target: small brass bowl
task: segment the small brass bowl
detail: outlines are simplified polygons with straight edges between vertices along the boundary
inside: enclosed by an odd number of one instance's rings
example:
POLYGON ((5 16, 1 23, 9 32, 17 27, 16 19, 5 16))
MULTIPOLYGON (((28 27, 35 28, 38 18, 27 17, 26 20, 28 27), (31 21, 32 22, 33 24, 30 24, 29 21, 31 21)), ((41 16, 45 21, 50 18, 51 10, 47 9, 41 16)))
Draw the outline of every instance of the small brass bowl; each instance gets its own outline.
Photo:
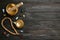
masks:
POLYGON ((15 24, 17 28, 23 28, 24 24, 23 20, 19 20, 21 19, 17 20, 17 21, 13 23, 15 24))
POLYGON ((12 16, 17 14, 19 7, 23 5, 23 2, 21 2, 17 4, 11 3, 6 6, 6 12, 10 15, 12 16))
POLYGON ((15 4, 12 3, 11 4, 9 4, 6 6, 6 12, 10 15, 13 16, 13 15, 16 15, 18 11, 18 9, 15 4), (13 7, 15 7, 14 9, 13 7), (13 9, 12 8, 13 8, 13 9), (11 9, 12 9, 12 10, 11 9))

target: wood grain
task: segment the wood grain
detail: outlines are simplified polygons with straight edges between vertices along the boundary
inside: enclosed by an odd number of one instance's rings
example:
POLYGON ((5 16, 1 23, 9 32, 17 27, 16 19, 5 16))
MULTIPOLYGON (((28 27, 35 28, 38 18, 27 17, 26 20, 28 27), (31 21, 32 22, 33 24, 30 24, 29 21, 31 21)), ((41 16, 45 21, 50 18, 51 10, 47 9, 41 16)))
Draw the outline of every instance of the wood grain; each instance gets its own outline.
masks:
MULTIPOLYGON (((60 0, 8 0, 10 1, 5 0, 1 0, 0 2, 1 4, 0 5, 2 5, 0 8, 0 9, 5 8, 6 5, 10 2, 18 3, 19 1, 23 1, 24 2, 24 6, 23 6, 25 9, 26 18, 25 19, 25 25, 23 29, 24 33, 23 32, 24 39, 22 40, 60 40, 60 0)), ((18 40, 16 39, 20 40, 19 37, 15 36, 12 36, 8 39, 13 40, 18 40)), ((2 14, 2 13, 1 12, 1 14, 2 14)), ((17 16, 18 16, 18 15, 17 14, 17 16)), ((13 20, 14 20, 14 19, 13 18, 13 20)))

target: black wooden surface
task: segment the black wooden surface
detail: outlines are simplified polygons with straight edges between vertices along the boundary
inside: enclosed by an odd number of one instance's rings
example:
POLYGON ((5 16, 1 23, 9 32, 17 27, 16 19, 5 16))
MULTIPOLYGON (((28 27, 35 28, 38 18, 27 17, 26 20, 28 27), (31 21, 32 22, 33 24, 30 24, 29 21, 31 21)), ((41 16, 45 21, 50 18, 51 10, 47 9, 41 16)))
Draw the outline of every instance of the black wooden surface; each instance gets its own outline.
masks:
MULTIPOLYGON (((4 14, 2 13, 2 9, 5 8, 7 4, 12 2, 17 3, 22 1, 24 2, 24 5, 23 8, 25 11, 24 13, 27 16, 24 18, 24 21, 25 21, 25 25, 23 29, 24 32, 22 33, 23 34, 23 40, 60 40, 60 0, 9 0, 9 1, 8 0, 0 0, 0 20, 3 18, 2 16, 4 14)), ((21 40, 20 37, 17 36, 13 36, 11 35, 8 37, 9 40, 21 40)), ((4 31, 2 27, 0 35, 1 34, 0 38, 1 38, 1 40, 7 40, 7 38, 4 35, 2 35, 2 33, 4 31)), ((19 15, 14 16, 12 19, 14 20, 16 16, 19 16, 20 17, 19 15)), ((20 14, 20 13, 17 13, 20 14)), ((20 11, 19 11, 20 12, 20 11)))

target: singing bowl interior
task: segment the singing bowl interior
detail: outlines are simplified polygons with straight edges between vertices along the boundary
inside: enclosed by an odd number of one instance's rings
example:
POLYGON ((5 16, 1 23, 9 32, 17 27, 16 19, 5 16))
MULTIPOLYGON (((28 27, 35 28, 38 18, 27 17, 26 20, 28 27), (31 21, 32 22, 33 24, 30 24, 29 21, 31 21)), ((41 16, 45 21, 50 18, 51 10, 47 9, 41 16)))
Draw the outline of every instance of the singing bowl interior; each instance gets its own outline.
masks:
POLYGON ((16 6, 15 4, 11 3, 12 4, 8 4, 6 7, 6 12, 10 15, 12 16, 17 14, 18 10, 17 6, 14 10, 8 10, 11 9, 16 6))

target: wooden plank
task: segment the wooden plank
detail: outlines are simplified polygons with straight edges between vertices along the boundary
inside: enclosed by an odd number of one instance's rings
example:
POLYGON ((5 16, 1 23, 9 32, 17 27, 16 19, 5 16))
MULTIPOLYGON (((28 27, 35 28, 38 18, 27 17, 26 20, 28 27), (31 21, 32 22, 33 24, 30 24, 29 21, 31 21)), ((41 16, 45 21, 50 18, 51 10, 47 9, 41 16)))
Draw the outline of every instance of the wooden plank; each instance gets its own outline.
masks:
MULTIPOLYGON (((21 1, 25 2, 24 3, 24 6, 22 7, 25 7, 25 15, 26 13, 25 25, 23 29, 24 33, 22 33, 24 37, 24 40, 56 40, 60 39, 60 0, 8 0, 10 1, 6 0, 0 0, 0 7, 1 5, 0 10, 1 8, 0 13, 1 11, 0 16, 1 14, 0 18, 2 15, 1 16, 2 12, 1 12, 3 8, 6 8, 6 5, 9 3, 13 3, 11 2, 17 3, 21 1)), ((20 40, 20 38, 16 36, 10 35, 9 39, 12 40, 10 39, 14 40, 18 40, 16 39, 20 40)), ((15 20, 15 17, 20 15, 17 15, 13 18, 11 19, 15 20)), ((4 39, 6 38, 4 37, 3 37, 4 39)), ((20 31, 19 29, 18 31, 20 31)), ((20 13, 20 12, 19 11, 19 13, 20 13)), ((8 24, 8 26, 9 26, 9 25, 8 24)), ((4 35, 3 34, 3 36, 4 36, 4 35)))

